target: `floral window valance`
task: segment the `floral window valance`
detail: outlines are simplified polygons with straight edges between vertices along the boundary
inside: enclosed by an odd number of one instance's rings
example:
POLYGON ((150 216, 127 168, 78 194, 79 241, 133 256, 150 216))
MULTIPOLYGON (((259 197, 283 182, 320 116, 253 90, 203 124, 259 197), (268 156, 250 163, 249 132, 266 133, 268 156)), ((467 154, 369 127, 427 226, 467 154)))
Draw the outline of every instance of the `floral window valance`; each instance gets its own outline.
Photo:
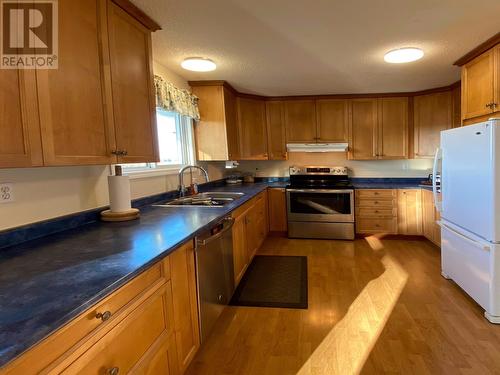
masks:
POLYGON ((198 98, 187 90, 178 88, 169 82, 165 81, 162 77, 155 75, 154 78, 156 97, 156 106, 167 111, 174 111, 182 115, 188 116, 199 121, 200 117, 198 106, 198 98))

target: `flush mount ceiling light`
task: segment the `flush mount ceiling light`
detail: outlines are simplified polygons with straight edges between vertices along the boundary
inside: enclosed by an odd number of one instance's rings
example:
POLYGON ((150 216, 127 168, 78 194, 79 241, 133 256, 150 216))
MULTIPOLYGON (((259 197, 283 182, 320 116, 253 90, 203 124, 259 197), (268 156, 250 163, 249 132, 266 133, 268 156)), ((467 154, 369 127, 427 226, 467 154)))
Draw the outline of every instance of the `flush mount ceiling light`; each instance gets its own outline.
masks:
POLYGON ((199 72, 205 72, 212 71, 216 69, 216 64, 211 60, 206 58, 196 57, 191 57, 193 58, 188 58, 184 60, 181 64, 182 68, 186 69, 187 70, 199 72))
POLYGON ((405 47, 407 48, 402 48, 389 51, 384 56, 384 60, 388 63, 406 63, 415 61, 421 59, 425 53, 421 49, 412 47, 405 47))

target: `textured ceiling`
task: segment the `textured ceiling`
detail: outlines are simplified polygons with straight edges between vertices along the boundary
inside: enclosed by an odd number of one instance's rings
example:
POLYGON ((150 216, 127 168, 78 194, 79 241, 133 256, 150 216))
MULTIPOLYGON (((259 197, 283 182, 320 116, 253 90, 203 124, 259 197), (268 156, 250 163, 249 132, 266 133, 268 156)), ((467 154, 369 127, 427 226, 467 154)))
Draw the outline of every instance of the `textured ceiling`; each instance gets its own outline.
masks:
POLYGON ((132 0, 142 9, 160 24, 164 29, 153 34, 154 59, 188 80, 210 79, 226 80, 241 92, 269 95, 293 95, 414 91, 447 85, 459 79, 460 69, 451 65, 454 61, 499 31, 500 0, 492 0, 266 0, 132 0), (405 46, 417 46, 425 51, 424 59, 413 63, 397 65, 384 63, 383 56, 386 51, 405 46), (218 65, 216 72, 196 73, 184 71, 179 65, 185 57, 201 56, 213 59, 218 65))

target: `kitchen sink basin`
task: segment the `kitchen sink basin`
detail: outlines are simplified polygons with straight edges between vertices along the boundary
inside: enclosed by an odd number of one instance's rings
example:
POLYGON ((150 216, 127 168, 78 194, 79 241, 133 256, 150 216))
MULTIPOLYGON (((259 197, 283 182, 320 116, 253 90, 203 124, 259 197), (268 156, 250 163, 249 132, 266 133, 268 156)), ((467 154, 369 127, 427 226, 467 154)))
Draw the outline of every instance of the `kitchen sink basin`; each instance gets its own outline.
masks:
POLYGON ((204 192, 196 195, 185 197, 178 198, 165 204, 156 205, 154 206, 167 207, 221 207, 234 201, 242 197, 245 193, 237 192, 204 192))

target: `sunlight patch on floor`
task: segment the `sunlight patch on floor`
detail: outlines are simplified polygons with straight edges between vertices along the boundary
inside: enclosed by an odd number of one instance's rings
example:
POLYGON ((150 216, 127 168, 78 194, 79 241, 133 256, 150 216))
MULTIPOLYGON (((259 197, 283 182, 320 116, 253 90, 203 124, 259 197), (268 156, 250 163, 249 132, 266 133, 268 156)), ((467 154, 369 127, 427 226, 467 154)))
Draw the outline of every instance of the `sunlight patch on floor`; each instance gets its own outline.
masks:
MULTIPOLYGON (((358 374, 361 370, 387 321, 408 279, 408 275, 398 262, 389 255, 384 255, 381 260, 385 270, 378 278, 371 280, 353 302, 343 319, 332 329, 304 364, 297 374, 303 375, 316 374, 337 374, 341 375, 358 374)), ((380 236, 370 236, 365 239, 374 252, 382 251, 384 247, 380 236)))

